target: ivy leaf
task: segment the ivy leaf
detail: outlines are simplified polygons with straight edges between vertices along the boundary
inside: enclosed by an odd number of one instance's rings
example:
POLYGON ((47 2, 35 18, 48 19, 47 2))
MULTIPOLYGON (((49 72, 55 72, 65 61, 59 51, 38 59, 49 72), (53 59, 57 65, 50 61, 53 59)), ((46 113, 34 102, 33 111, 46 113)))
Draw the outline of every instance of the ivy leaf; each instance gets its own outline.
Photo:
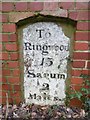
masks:
POLYGON ((90 89, 82 88, 81 87, 81 91, 85 93, 84 94, 88 95, 89 93, 90 95, 90 89))
POLYGON ((77 92, 76 95, 76 97, 80 100, 82 96, 83 96, 81 92, 77 92))
POLYGON ((82 77, 84 79, 90 78, 90 76, 86 74, 81 74, 80 77, 82 77))
POLYGON ((90 86, 90 80, 86 80, 85 83, 87 86, 90 86))

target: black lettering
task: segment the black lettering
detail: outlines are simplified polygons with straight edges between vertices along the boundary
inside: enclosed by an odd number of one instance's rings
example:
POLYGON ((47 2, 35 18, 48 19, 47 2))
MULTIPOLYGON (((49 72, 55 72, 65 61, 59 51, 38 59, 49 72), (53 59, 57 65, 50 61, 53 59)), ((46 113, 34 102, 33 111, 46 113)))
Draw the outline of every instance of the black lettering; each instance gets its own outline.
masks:
POLYGON ((41 100, 41 96, 39 94, 37 97, 37 100, 41 100))
POLYGON ((53 59, 51 58, 47 58, 46 61, 47 59, 46 63, 49 67, 50 66, 53 64, 53 59))
POLYGON ((36 94, 32 95, 34 96, 34 99, 36 99, 36 94))
POLYGON ((64 50, 64 46, 62 44, 60 47, 61 52, 62 51, 64 50))
POLYGON ((45 34, 46 38, 50 37, 51 35, 52 34, 48 32, 46 33, 45 34))
POLYGON ((44 73, 44 77, 46 78, 50 75, 48 73, 44 73))
POLYGON ((42 50, 41 47, 41 45, 36 45, 36 50, 42 50))
POLYGON ((40 84, 38 79, 37 82, 37 86, 41 85, 40 84))
POLYGON ((65 50, 68 51, 69 51, 69 47, 67 46, 65 46, 65 50))
POLYGON ((33 99, 33 98, 30 92, 29 94, 29 99, 33 99))
POLYGON ((37 77, 42 78, 41 73, 37 73, 37 77))
POLYGON ((41 30, 36 29, 36 32, 40 31, 39 32, 39 38, 42 38, 42 31, 44 31, 44 29, 39 29, 41 30))
POLYGON ((32 45, 33 49, 34 51, 35 49, 35 45, 32 45))
POLYGON ((63 74, 57 74, 58 80, 60 78, 61 79, 65 79, 65 75, 63 74))
POLYGON ((44 62, 44 58, 42 58, 42 61, 40 65, 43 66, 44 62))
POLYGON ((46 93, 44 93, 43 99, 46 100, 46 93))
POLYGON ((53 63, 53 59, 51 58, 42 58, 42 61, 40 65, 43 66, 44 64, 48 66, 51 66, 53 63))
POLYGON ((49 96, 48 94, 47 99, 50 100, 50 95, 49 96))
POLYGON ((60 78, 63 79, 65 79, 65 75, 63 74, 61 74, 60 78))
POLYGON ((45 44, 42 48, 43 51, 42 52, 43 55, 47 55, 48 53, 47 49, 48 51, 48 46, 46 45, 45 44))
POLYGON ((31 44, 31 43, 28 42, 23 44, 25 44, 25 50, 33 50, 30 48, 31 44))
POLYGON ((59 47, 60 46, 55 46, 55 51, 58 51, 59 47))
POLYGON ((50 76, 52 78, 56 78, 56 74, 51 73, 50 76))
POLYGON ((34 73, 31 73, 29 70, 28 73, 27 77, 35 78, 36 77, 34 73))
POLYGON ((43 86, 43 90, 49 90, 49 84, 48 83, 44 83, 43 86))
POLYGON ((46 45, 45 45, 41 48, 44 50, 48 50, 48 46, 46 45))
POLYGON ((48 50, 52 50, 53 48, 53 46, 48 45, 48 50))
POLYGON ((56 101, 60 99, 58 97, 54 97, 54 101, 56 101))
POLYGON ((48 53, 48 51, 42 51, 42 55, 47 55, 48 53))

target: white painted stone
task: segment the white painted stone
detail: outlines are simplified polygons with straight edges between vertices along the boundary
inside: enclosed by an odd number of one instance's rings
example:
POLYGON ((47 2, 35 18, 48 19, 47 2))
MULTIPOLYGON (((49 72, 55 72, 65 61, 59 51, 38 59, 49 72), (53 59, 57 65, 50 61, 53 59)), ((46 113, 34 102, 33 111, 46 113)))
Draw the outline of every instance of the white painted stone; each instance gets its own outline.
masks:
POLYGON ((23 29, 23 44, 24 50, 23 48, 24 60, 24 93, 25 99, 27 103, 33 103, 43 105, 51 104, 49 105, 56 104, 60 104, 64 103, 63 99, 65 98, 65 81, 67 77, 67 59, 69 55, 69 51, 70 39, 66 36, 62 30, 61 26, 56 24, 57 23, 49 22, 37 22, 39 23, 34 23, 23 29))

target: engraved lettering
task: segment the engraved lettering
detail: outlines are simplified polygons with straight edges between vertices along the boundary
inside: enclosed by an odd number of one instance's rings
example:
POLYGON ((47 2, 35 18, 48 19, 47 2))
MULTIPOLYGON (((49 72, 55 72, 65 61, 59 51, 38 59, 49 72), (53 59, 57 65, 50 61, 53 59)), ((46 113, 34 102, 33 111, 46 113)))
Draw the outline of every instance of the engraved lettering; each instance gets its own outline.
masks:
POLYGON ((28 70, 28 74, 27 77, 35 78, 36 77, 34 73, 33 73, 28 70))
POLYGON ((43 33, 44 29, 36 29, 36 32, 39 32, 39 38, 42 38, 42 31, 43 33))
POLYGON ((25 50, 33 50, 29 47, 31 47, 31 43, 27 42, 28 43, 24 43, 25 47, 25 50))
POLYGON ((24 61, 24 87, 25 99, 26 103, 33 103, 42 105, 51 104, 49 105, 58 104, 56 103, 61 104, 65 103, 62 101, 65 97, 65 82, 67 78, 67 59, 70 54, 69 53, 70 40, 64 33, 62 27, 58 24, 51 22, 36 22, 38 23, 33 23, 27 27, 23 29, 23 42, 24 50, 23 55, 24 61))

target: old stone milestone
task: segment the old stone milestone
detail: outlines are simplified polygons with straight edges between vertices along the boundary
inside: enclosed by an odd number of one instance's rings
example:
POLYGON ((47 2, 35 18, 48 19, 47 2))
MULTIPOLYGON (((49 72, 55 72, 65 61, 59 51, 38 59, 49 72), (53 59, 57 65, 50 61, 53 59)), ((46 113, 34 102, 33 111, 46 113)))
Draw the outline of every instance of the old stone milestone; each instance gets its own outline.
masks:
POLYGON ((49 105, 58 104, 62 104, 64 103, 63 99, 65 98, 65 82, 67 78, 67 61, 69 54, 70 39, 66 36, 65 35, 63 31, 61 26, 55 23, 51 22, 36 22, 38 23, 34 23, 23 29, 23 42, 24 52, 23 50, 24 58, 24 96, 27 103, 33 103, 43 105, 51 104, 49 105))

